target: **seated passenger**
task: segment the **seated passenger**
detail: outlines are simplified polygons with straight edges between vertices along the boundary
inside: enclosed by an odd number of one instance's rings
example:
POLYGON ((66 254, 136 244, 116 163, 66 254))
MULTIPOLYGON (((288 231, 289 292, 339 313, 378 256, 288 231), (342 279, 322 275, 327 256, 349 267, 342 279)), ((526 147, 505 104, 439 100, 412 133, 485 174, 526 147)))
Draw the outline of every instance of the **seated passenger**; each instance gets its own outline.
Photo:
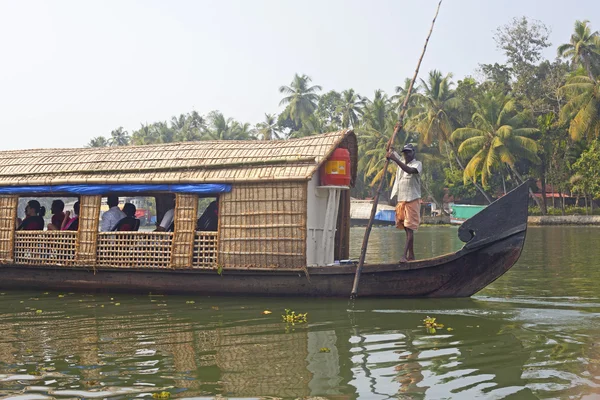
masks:
POLYGON ((70 213, 68 210, 65 214, 65 218, 61 227, 61 230, 76 231, 78 230, 78 226, 79 222, 78 216, 80 209, 80 204, 78 200, 73 206, 74 216, 70 218, 70 213))
POLYGON ((107 203, 110 208, 102 215, 100 226, 100 230, 104 232, 112 231, 118 222, 127 216, 118 208, 119 200, 118 195, 107 195, 107 203))
POLYGON ((37 200, 30 200, 27 204, 25 210, 25 218, 17 228, 17 230, 43 230, 45 223, 43 218, 46 211, 45 207, 41 206, 37 200))
POLYGON ((126 217, 120 220, 112 231, 138 231, 140 224, 140 220, 135 218, 136 208, 134 204, 130 203, 125 203, 123 207, 123 211, 126 215, 126 217))
POLYGON ((197 221, 196 231, 218 231, 218 202, 213 200, 207 207, 200 218, 197 221))
POLYGON ((57 199, 52 202, 51 209, 52 216, 51 221, 47 228, 49 230, 60 230, 62 226, 63 222, 65 218, 64 207, 64 201, 57 199))
POLYGON ((174 231, 174 211, 175 201, 173 198, 173 208, 169 209, 164 215, 159 225, 155 230, 155 232, 170 232, 174 231))

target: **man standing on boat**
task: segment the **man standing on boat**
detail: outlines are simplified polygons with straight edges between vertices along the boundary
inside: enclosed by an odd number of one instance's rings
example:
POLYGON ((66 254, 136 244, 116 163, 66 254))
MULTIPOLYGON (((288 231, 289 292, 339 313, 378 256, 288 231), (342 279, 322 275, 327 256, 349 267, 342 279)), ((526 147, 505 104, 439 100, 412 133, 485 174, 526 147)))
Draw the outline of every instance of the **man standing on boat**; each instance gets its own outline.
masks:
POLYGON ((391 198, 397 195, 396 218, 396 228, 405 230, 407 237, 403 256, 400 261, 405 262, 415 259, 413 247, 414 243, 414 233, 418 228, 420 221, 421 181, 422 165, 420 161, 415 160, 415 147, 411 144, 406 144, 402 150, 404 163, 396 152, 391 150, 387 153, 386 157, 396 163, 398 167, 394 184, 391 194, 391 198))

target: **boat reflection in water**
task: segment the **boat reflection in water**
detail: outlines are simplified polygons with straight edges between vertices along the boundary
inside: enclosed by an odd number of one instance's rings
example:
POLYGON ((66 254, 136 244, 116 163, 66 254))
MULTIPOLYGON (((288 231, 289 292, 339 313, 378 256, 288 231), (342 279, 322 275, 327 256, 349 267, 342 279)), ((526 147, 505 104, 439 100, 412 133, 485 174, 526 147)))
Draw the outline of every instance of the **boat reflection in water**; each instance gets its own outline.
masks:
POLYGON ((5 307, 23 308, 22 313, 3 309, 0 319, 0 394, 24 393, 56 396, 77 393, 83 398, 99 391, 137 394, 169 389, 174 397, 186 397, 219 395, 241 397, 273 396, 277 397, 384 398, 397 395, 437 397, 450 393, 466 396, 532 393, 523 384, 520 374, 529 357, 521 348, 520 343, 500 316, 503 312, 482 308, 477 300, 407 300, 400 303, 362 300, 350 311, 346 301, 285 300, 287 306, 301 312, 308 312, 309 323, 290 326, 282 322, 277 306, 269 316, 262 311, 273 307, 273 303, 263 299, 198 298, 187 300, 180 297, 120 297, 111 301, 110 296, 68 295, 58 299, 56 293, 35 296, 7 293, 5 307), (421 326, 426 313, 444 314, 439 319, 455 330, 443 329, 432 335, 421 326), (41 314, 32 310, 41 303, 45 309, 41 314))

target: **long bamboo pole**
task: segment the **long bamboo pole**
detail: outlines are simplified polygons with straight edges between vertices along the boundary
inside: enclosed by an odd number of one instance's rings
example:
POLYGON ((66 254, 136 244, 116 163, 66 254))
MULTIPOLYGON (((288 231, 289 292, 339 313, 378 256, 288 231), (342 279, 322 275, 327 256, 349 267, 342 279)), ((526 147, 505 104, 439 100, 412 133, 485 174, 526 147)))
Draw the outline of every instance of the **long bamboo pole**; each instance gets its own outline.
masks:
MULTIPOLYGON (((386 157, 380 182, 375 195, 369 221, 367 225, 363 241, 359 262, 355 274, 354 282, 351 294, 351 298, 356 298, 358 291, 359 282, 366 255, 369 238, 377 208, 380 193, 385 181, 385 177, 390 161, 386 157)), ((414 84, 417 78, 421 63, 426 52, 427 46, 433 30, 442 2, 442 0, 440 0, 438 5, 420 57, 418 61, 417 66, 398 116, 398 122, 391 137, 386 146, 386 150, 392 149, 397 133, 403 129, 403 121, 408 105, 409 100, 413 90, 414 84)))

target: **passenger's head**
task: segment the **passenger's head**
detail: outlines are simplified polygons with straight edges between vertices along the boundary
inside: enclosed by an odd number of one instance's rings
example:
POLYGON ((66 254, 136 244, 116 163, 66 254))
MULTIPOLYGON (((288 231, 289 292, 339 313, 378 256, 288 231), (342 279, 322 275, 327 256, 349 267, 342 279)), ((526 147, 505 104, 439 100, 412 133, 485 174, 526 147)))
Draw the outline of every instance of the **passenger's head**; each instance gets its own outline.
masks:
POLYGON ((108 195, 107 198, 107 203, 109 207, 111 207, 118 206, 119 202, 119 199, 117 195, 108 195))
POLYGON ((131 203, 125 203, 122 210, 126 215, 128 217, 135 217, 136 209, 135 205, 131 203))
POLYGON ((62 212, 64 210, 64 206, 65 206, 63 201, 59 199, 52 201, 51 209, 51 213, 54 214, 62 212))
POLYGON ((75 214, 78 215, 79 215, 80 207, 80 202, 78 201, 74 203, 73 209, 75 214))
POLYGON ((38 216, 38 215, 42 217, 44 216, 46 211, 45 207, 41 206, 38 200, 30 200, 27 204, 25 211, 27 217, 28 216, 38 216))

